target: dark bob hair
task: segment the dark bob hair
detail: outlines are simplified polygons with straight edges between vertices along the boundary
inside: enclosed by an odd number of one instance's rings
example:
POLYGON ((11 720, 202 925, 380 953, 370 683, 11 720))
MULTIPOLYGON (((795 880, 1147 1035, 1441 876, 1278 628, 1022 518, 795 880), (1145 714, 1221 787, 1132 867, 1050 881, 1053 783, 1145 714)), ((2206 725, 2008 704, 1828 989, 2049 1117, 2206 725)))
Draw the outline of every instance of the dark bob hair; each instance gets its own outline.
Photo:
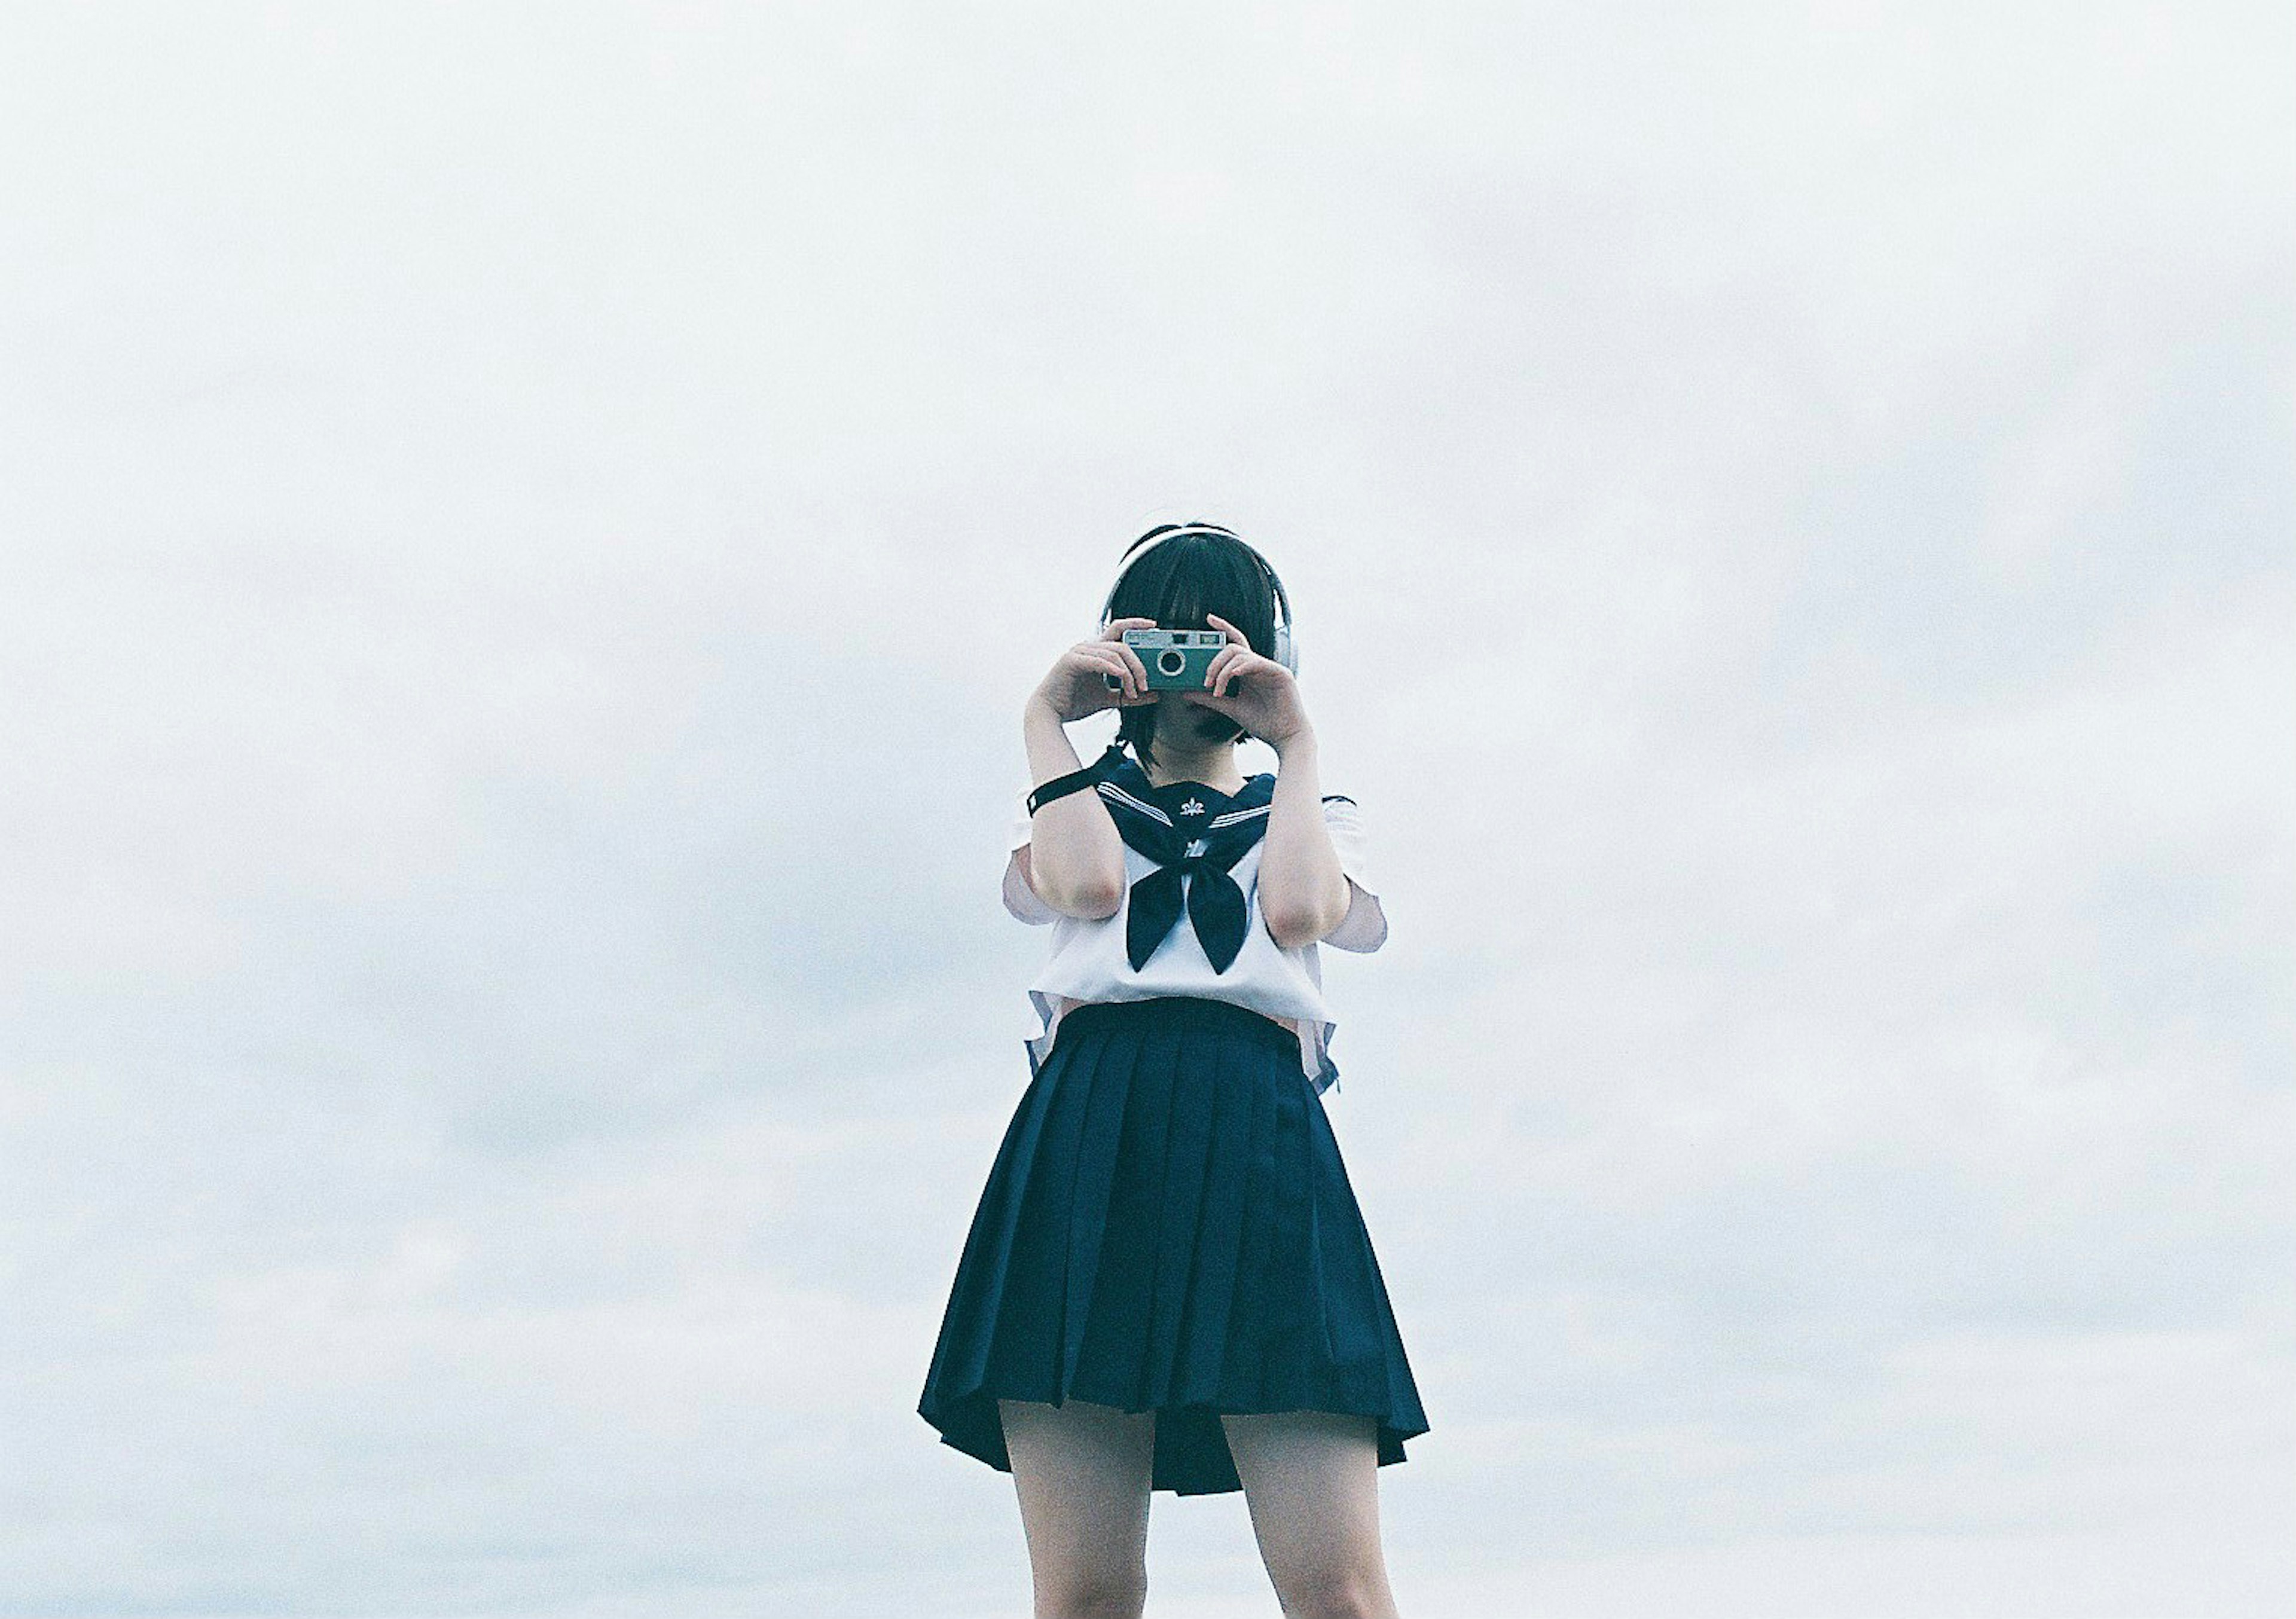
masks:
MULTIPOLYGON (((1214 612, 1243 632, 1253 651, 1273 658, 1276 612, 1273 576, 1267 563, 1253 548, 1226 530, 1188 533, 1156 544, 1125 572, 1108 611, 1111 619, 1142 616, 1163 628, 1208 630, 1214 612)), ((1162 704, 1120 707, 1119 736, 1145 769, 1153 765, 1152 740, 1162 704)), ((1149 529, 1125 548, 1127 560, 1159 536, 1195 524, 1163 524, 1149 529)), ((1248 733, 1235 726, 1227 741, 1240 740, 1248 733)))

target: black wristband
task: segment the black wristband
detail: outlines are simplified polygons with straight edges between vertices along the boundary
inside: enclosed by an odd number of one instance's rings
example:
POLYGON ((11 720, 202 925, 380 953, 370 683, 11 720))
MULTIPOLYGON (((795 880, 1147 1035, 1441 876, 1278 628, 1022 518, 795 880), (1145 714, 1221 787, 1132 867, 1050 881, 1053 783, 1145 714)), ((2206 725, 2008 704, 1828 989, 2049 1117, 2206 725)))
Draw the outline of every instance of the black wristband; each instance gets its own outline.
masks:
POLYGON ((1027 800, 1028 814, 1032 817, 1041 806, 1068 794, 1097 785, 1124 756, 1121 739, 1111 740, 1106 751, 1090 765, 1043 783, 1030 792, 1027 800))

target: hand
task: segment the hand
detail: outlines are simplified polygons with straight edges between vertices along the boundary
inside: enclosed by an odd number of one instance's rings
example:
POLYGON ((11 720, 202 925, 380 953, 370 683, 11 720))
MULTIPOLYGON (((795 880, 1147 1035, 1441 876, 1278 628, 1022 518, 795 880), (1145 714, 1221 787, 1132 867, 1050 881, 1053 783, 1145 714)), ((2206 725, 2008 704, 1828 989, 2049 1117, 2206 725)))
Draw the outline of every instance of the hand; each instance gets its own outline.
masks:
POLYGON ((1081 642, 1062 653, 1029 699, 1044 702, 1066 724, 1110 707, 1143 706, 1157 702, 1157 694, 1146 689, 1147 674, 1139 658, 1121 639, 1126 628, 1155 626, 1152 617, 1114 618, 1099 636, 1081 642), (1107 687, 1103 675, 1118 675, 1124 683, 1120 691, 1107 687))
POLYGON ((1207 690, 1179 691, 1181 699, 1220 712, 1256 738, 1280 750, 1294 737, 1308 730, 1308 721, 1295 677, 1282 664, 1252 651, 1245 633, 1226 620, 1208 613, 1208 621, 1226 635, 1229 643, 1214 655, 1207 669, 1207 690))

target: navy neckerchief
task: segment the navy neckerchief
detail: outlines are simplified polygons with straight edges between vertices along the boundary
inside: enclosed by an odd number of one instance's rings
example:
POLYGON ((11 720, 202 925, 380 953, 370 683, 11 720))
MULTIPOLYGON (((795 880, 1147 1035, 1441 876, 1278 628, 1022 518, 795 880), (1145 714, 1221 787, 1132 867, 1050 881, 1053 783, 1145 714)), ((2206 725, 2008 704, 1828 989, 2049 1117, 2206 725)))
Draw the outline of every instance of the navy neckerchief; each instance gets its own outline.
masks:
POLYGON ((1193 928, 1216 972, 1225 972, 1242 950, 1249 924, 1249 902, 1229 870, 1264 834, 1276 777, 1270 772, 1253 776, 1233 796, 1186 780, 1156 788, 1136 763, 1128 758, 1119 763, 1096 788, 1125 843, 1153 862, 1158 869, 1141 877, 1129 889, 1126 951, 1133 970, 1139 971, 1176 925, 1185 903, 1193 928))

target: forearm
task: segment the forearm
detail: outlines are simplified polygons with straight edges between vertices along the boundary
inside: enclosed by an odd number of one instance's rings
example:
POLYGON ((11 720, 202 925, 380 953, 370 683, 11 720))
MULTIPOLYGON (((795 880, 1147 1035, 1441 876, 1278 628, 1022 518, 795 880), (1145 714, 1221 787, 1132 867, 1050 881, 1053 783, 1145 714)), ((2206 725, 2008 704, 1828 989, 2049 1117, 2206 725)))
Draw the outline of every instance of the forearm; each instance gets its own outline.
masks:
MULTIPOLYGON (((1029 858, 1031 884, 1046 903, 1066 914, 1095 920, 1113 913, 1122 901, 1125 867, 1122 841, 1108 810, 1096 792, 1087 789, 1067 793, 1041 807, 1032 818, 1029 858)), ((1083 767, 1056 711, 1032 696, 1024 710, 1024 731, 1032 788, 1083 767)))
POLYGON ((1348 882, 1324 822, 1316 741, 1313 732, 1302 729, 1279 748, 1280 767, 1271 805, 1258 878, 1259 904, 1267 931, 1279 945, 1290 949, 1320 939, 1339 925, 1349 905, 1348 882))

